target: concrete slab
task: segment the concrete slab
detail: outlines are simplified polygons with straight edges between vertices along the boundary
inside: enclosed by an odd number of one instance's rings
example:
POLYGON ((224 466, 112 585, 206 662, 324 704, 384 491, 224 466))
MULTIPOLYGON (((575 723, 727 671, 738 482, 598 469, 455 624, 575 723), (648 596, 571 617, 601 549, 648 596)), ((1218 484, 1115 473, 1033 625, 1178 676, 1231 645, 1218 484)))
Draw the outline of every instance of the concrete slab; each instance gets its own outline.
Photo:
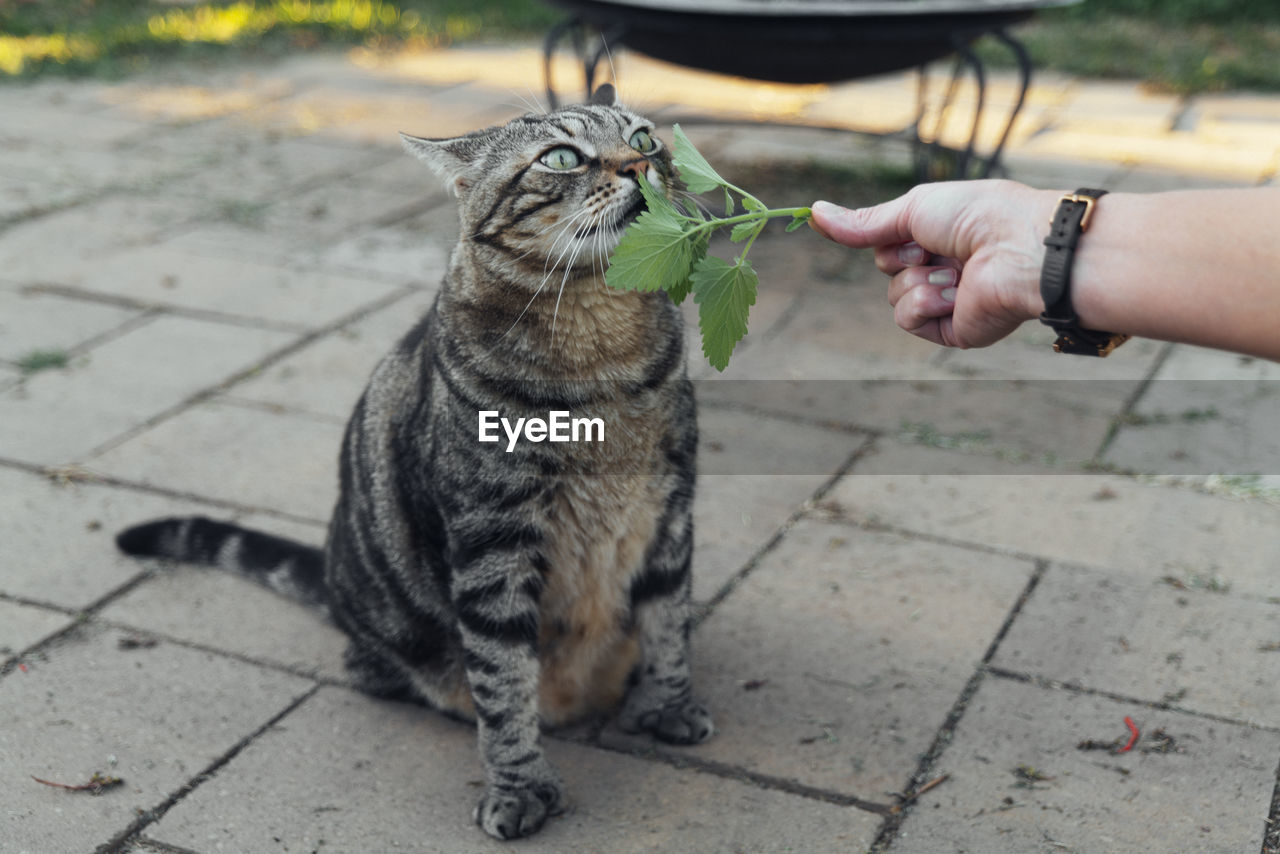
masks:
POLYGON ((24 650, 72 624, 76 619, 61 612, 23 604, 0 600, 0 665, 5 664, 24 650))
MULTIPOLYGON (((903 364, 886 364, 872 356, 849 356, 827 349, 798 345, 787 348, 785 363, 778 352, 767 363, 758 349, 744 352, 741 371, 777 371, 740 382, 709 382, 702 385, 703 399, 725 405, 736 403, 779 414, 802 413, 807 420, 899 435, 915 443, 947 448, 963 447, 1013 459, 1040 459, 1074 471, 1091 461, 1110 428, 1113 417, 1103 395, 1093 394, 1086 383, 964 379, 927 364, 910 373, 903 364), (787 377, 807 364, 815 368, 810 378, 787 377), (848 371, 843 379, 829 378, 822 373, 844 366, 848 371), (890 375, 870 379, 878 369, 890 375)), ((1117 387, 1104 383, 1103 391, 1115 392, 1117 387)))
MULTIPOLYGON (((687 751, 691 755, 873 801, 885 802, 885 792, 901 791, 1026 584, 1034 567, 1028 562, 881 533, 870 533, 808 520, 798 523, 699 628, 694 638, 694 686, 717 720, 716 737, 687 751)), ((607 730, 607 743, 636 744, 633 738, 607 730)))
POLYGON ((70 299, 45 293, 0 289, 0 358, 15 361, 35 351, 67 351, 114 330, 141 315, 141 311, 97 303, 70 299))
POLYGON ((241 71, 228 75, 213 74, 211 79, 207 78, 209 85, 195 85, 186 82, 148 78, 115 84, 103 90, 99 99, 110 108, 104 115, 156 123, 177 124, 209 121, 226 115, 245 111, 290 94, 294 88, 289 81, 241 71))
MULTIPOLYGON (((880 485, 893 490, 894 479, 906 475, 965 475, 969 476, 1000 475, 1060 474, 1064 471, 1062 462, 1042 455, 1011 451, 992 444, 982 437, 942 436, 916 430, 908 429, 891 435, 879 436, 858 459, 844 480, 857 479, 880 480, 880 485)), ((831 498, 836 503, 824 502, 822 513, 840 515, 839 502, 831 498)))
MULTIPOLYGON (((100 619, 243 656, 253 661, 281 666, 297 672, 337 681, 347 680, 343 660, 347 636, 316 612, 245 580, 213 569, 168 564, 155 575, 99 613, 100 619)), ((276 520, 251 517, 241 523, 278 535, 288 534, 276 520)), ((325 528, 316 526, 304 532, 310 545, 322 546, 325 528)))
POLYGON ((199 150, 207 161, 200 169, 191 171, 166 185, 166 192, 201 201, 209 211, 233 211, 235 202, 246 205, 277 200, 292 191, 343 178, 384 162, 395 155, 383 150, 370 150, 330 145, 313 138, 264 140, 259 134, 233 120, 225 120, 211 125, 203 124, 168 133, 149 141, 143 148, 156 158, 171 159, 185 149, 199 150))
POLYGON ((1280 508, 1259 502, 1233 501, 1184 489, 1113 476, 1083 475, 1019 475, 976 478, 971 476, 915 475, 892 480, 846 477, 829 493, 848 518, 995 548, 1119 571, 1136 582, 1157 580, 1168 574, 1219 576, 1238 593, 1259 596, 1275 595, 1274 563, 1280 508))
POLYGON ((292 341, 295 336, 281 332, 230 326, 177 317, 159 317, 76 358, 68 369, 38 373, 3 393, 0 404, 0 457, 47 465, 86 461, 89 452, 193 395, 254 364, 270 352, 292 341))
POLYGON ((297 353, 229 389, 226 395, 235 400, 256 402, 265 405, 325 415, 345 422, 368 382, 371 372, 381 358, 392 350, 402 335, 425 315, 435 298, 434 291, 412 292, 404 298, 332 334, 322 337, 297 353))
POLYGON ((725 586, 770 539, 782 530, 784 524, 829 478, 824 474, 758 475, 727 475, 703 474, 698 477, 694 506, 693 598, 704 602, 721 593, 725 586))
POLYGON ((370 98, 369 93, 321 84, 287 98, 269 103, 243 114, 242 121, 257 132, 296 137, 316 136, 330 142, 354 145, 370 145, 400 150, 400 132, 433 137, 453 136, 503 121, 525 112, 526 108, 494 107, 491 98, 477 99, 473 96, 429 99, 418 96, 385 94, 370 98))
POLYGON ((368 279, 317 271, 304 271, 248 259, 218 258, 196 255, 163 244, 129 249, 68 267, 57 282, 86 292, 128 299, 148 306, 202 310, 253 321, 273 321, 291 328, 308 329, 318 328, 391 294, 395 286, 368 279))
POLYGON ((1232 180, 1257 182, 1274 171, 1276 145, 1258 142, 1246 146, 1234 142, 1201 140, 1184 133, 1135 133, 1127 134, 1111 133, 1085 125, 1079 129, 1060 128, 1031 137, 1021 148, 1027 154, 1110 161, 1204 174, 1232 180))
POLYGON ((395 222, 411 217, 422 205, 421 193, 387 190, 374 185, 363 185, 355 179, 348 178, 327 183, 273 203, 263 210, 259 222, 262 228, 279 239, 301 247, 316 247, 355 235, 363 228, 395 222))
POLYGON ((53 281, 65 270, 68 263, 110 250, 115 251, 150 241, 195 216, 189 202, 160 196, 115 194, 65 210, 22 221, 0 231, 0 280, 23 284, 53 281), (67 238, 69 234, 77 235, 74 243, 69 245, 67 238))
MULTIPOLYGON (((472 729, 415 706, 375 701, 340 689, 323 689, 237 757, 224 771, 178 804, 145 834, 162 843, 203 851, 251 851, 275 847, 274 839, 287 839, 306 849, 410 851, 456 854, 508 850, 475 827, 470 817, 482 775, 472 729)), ((564 816, 551 819, 538 835, 518 843, 522 851, 606 850, 614 852, 781 850, 862 850, 872 841, 878 821, 872 814, 758 788, 746 783, 551 740, 547 752, 564 777, 571 805, 564 816), (707 803, 718 804, 712 815, 705 811, 707 803)))
POLYGON ((340 421, 214 401, 198 405, 118 445, 90 462, 95 470, 140 483, 228 501, 243 507, 275 510, 318 521, 328 520, 337 496, 337 461, 344 425, 340 421))
POLYGON ((152 518, 177 514, 217 512, 191 502, 96 484, 65 481, 11 468, 0 468, 0 539, 9 555, 0 572, 0 593, 73 610, 84 610, 135 578, 145 569, 140 563, 117 553, 113 536, 128 525, 152 518))
POLYGON ((36 98, 26 102, 21 110, 7 112, 3 137, 6 147, 28 145, 40 147, 46 151, 69 150, 96 150, 124 144, 147 134, 148 123, 97 111, 85 112, 70 104, 56 104, 36 98))
POLYGON ((898 852, 1092 851, 1134 854, 1156 850, 1192 850, 1209 854, 1224 854, 1257 850, 1261 845, 1273 784, 1280 734, 1167 711, 1156 711, 1093 696, 1047 690, 1014 681, 987 678, 975 696, 934 772, 951 776, 912 810, 891 850, 898 852), (1145 736, 1128 754, 1078 750, 1080 742, 1128 738, 1124 717, 1130 715, 1145 736), (1156 737, 1159 730, 1172 739, 1170 744, 1156 737))
POLYGON ((8 782, 2 834, 12 851, 89 851, 126 829, 142 811, 153 808, 312 687, 306 680, 170 644, 131 650, 117 648, 119 632, 89 625, 27 662, 28 671, 13 670, 0 681, 0 694, 10 719, 0 734, 0 772, 8 782), (96 798, 38 784, 30 776, 72 784, 83 784, 95 772, 121 777, 125 784, 96 798))
POLYGON ((1054 564, 1042 579, 992 661, 995 666, 1086 688, 1163 702, 1200 713, 1275 728, 1280 724, 1280 689, 1272 677, 1280 633, 1280 605, 1217 589, 1215 577, 1175 573, 1157 581, 1133 579, 1124 574, 1054 564))
POLYGON ((1160 474, 1280 475, 1280 367, 1272 362, 1186 346, 1176 348, 1162 365, 1122 423, 1104 456, 1105 461, 1121 468, 1160 474))

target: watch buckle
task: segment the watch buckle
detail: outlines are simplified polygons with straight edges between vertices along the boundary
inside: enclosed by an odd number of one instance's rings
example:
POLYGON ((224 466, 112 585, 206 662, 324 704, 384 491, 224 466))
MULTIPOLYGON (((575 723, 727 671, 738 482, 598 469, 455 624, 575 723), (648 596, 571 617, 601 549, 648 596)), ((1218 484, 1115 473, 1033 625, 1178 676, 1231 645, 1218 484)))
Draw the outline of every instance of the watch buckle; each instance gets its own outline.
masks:
MULTIPOLYGON (((1097 200, 1095 197, 1084 195, 1077 193, 1069 193, 1063 195, 1059 200, 1059 204, 1070 202, 1071 203, 1085 204, 1085 210, 1079 225, 1081 232, 1087 231, 1097 200)), ((1052 225, 1053 219, 1050 220, 1052 225)))

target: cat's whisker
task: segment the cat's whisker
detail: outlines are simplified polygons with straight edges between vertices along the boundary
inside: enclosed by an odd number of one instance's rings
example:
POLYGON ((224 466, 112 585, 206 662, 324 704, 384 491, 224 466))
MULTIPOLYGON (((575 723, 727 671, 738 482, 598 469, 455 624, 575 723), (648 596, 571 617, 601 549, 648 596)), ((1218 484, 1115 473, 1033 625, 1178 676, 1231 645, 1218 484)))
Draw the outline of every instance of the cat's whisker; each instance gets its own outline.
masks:
MULTIPOLYGON (((538 286, 531 297, 513 323, 498 339, 499 343, 514 330, 538 296, 554 271, 555 265, 551 265, 551 270, 547 271, 547 264, 550 264, 551 255, 555 253, 555 246, 568 231, 569 227, 577 220, 588 216, 590 211, 584 209, 577 212, 562 223, 555 223, 560 226, 559 232, 553 240, 547 256, 547 261, 544 265, 543 271, 544 275, 538 286)), ((522 258, 536 250, 532 248, 518 257, 522 258)), ((572 245, 573 237, 571 237, 565 251, 572 245)), ((575 238, 577 234, 576 228, 574 234, 575 238)))
MULTIPOLYGON (((553 314, 553 321, 551 333, 551 343, 554 348, 556 324, 558 317, 558 311, 570 271, 572 270, 584 244, 577 239, 581 232, 582 228, 575 231, 574 251, 565 266, 553 314)), ((583 226, 589 229, 594 221, 589 219, 583 226)))

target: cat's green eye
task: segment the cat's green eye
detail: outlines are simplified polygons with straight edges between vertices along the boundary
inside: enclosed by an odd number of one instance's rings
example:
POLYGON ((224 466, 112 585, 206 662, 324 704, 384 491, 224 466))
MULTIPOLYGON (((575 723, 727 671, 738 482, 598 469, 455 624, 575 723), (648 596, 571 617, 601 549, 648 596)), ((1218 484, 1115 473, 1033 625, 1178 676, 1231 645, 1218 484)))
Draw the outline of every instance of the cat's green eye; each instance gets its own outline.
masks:
POLYGON ((651 153, 656 147, 656 143, 648 131, 642 129, 634 132, 629 141, 629 145, 634 149, 642 153, 651 153))
POLYGON ((571 148, 562 146, 553 149, 545 153, 539 160, 542 164, 554 170, 569 170, 577 167, 582 163, 582 159, 578 152, 571 148))

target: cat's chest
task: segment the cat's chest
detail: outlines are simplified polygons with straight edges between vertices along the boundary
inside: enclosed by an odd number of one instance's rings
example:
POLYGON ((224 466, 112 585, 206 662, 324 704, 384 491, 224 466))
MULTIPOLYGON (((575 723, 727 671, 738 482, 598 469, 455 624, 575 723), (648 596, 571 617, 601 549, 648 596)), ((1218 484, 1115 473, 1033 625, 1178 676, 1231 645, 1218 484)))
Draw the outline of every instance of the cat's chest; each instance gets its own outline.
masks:
POLYGON ((549 572, 543 596, 543 617, 562 621, 575 632, 590 636, 613 632, 627 607, 631 580, 642 567, 649 547, 655 537, 669 487, 664 476, 596 476, 565 479, 547 508, 546 527, 550 534, 548 553, 549 572))

